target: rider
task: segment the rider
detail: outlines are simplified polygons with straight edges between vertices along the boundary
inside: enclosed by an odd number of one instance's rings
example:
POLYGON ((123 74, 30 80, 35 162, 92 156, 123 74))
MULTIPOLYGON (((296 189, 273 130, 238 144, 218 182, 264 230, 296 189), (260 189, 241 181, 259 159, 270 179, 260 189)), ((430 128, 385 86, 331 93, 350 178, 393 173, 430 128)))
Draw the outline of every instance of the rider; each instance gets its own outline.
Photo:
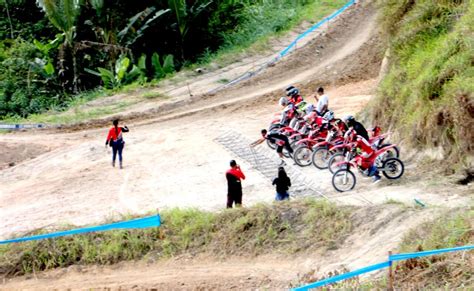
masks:
POLYGON ((363 125, 359 122, 355 120, 355 118, 351 115, 349 115, 344 118, 344 121, 349 129, 350 128, 352 127, 355 130, 356 134, 362 137, 367 140, 368 142, 369 138, 367 131, 363 125))
POLYGON ((277 146, 276 151, 281 159, 280 167, 286 164, 284 160, 283 159, 284 157, 283 152, 283 148, 284 146, 291 155, 293 153, 293 149, 292 149, 289 141, 287 136, 280 133, 276 131, 272 131, 268 132, 267 131, 266 129, 262 129, 261 132, 262 138, 261 138, 250 144, 251 147, 255 147, 257 145, 262 143, 266 140, 270 140, 274 142, 277 146))
POLYGON ((296 105, 303 101, 303 97, 298 93, 300 93, 298 89, 293 87, 293 88, 287 91, 288 101, 293 104, 296 105))
POLYGON ((297 114, 296 106, 292 103, 288 101, 288 99, 284 97, 280 97, 279 104, 284 108, 281 115, 280 122, 281 125, 287 125, 289 121, 293 119, 297 114))
POLYGON ((343 118, 349 129, 344 136, 357 142, 357 148, 361 149, 362 153, 361 155, 364 159, 360 166, 364 169, 368 169, 368 177, 373 176, 373 182, 376 183, 380 182, 381 177, 375 163, 369 162, 369 158, 376 152, 368 141, 368 136, 367 132, 362 124, 356 121, 352 114, 343 118))
POLYGON ((321 87, 320 86, 317 90, 317 96, 318 94, 319 98, 315 95, 314 96, 317 102, 316 109, 317 112, 319 116, 323 116, 326 112, 328 109, 328 95, 326 94, 324 94, 324 89, 321 87))

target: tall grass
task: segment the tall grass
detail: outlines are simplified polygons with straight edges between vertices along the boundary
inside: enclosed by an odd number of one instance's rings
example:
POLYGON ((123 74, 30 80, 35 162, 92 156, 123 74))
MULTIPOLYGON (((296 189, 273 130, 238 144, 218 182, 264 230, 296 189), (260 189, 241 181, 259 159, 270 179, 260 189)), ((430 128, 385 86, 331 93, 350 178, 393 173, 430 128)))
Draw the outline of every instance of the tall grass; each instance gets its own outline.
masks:
POLYGON ((380 0, 381 15, 380 22, 387 37, 390 53, 390 64, 388 73, 383 80, 376 98, 372 103, 369 110, 371 117, 384 126, 396 128, 403 139, 418 147, 442 147, 452 162, 461 162, 474 152, 474 84, 474 36, 472 32, 474 25, 474 2, 465 0, 450 1, 440 0, 433 1, 429 0, 416 1, 410 0, 380 0))
MULTIPOLYGON (((447 289, 460 288, 465 288, 472 289, 474 283, 472 280, 472 273, 474 266, 472 252, 454 252, 440 255, 408 260, 400 262, 396 266, 394 275, 396 286, 403 289, 410 288, 447 289)), ((399 248, 400 252, 410 252, 453 247, 474 244, 474 210, 468 210, 454 211, 443 215, 432 221, 427 222, 413 230, 405 236, 399 248)))
POLYGON ((348 1, 344 0, 305 0, 301 1, 293 0, 260 0, 258 1, 250 1, 238 12, 241 16, 241 22, 233 31, 222 33, 219 37, 223 38, 223 45, 215 52, 208 51, 202 55, 198 63, 200 65, 206 64, 212 61, 216 61, 219 65, 225 65, 238 60, 242 57, 237 54, 243 52, 248 53, 261 51, 269 48, 272 37, 278 36, 286 32, 305 21, 314 23, 322 19, 344 5, 348 1))
MULTIPOLYGON (((400 261, 394 263, 394 287, 398 290, 471 290, 474 285, 472 278, 474 264, 472 251, 468 252, 457 252, 400 261)), ((416 227, 404 235, 396 253, 415 252, 425 250, 439 249, 474 244, 474 209, 457 209, 441 215, 416 227)), ((336 289, 383 290, 387 288, 386 276, 382 275, 379 279, 361 282, 357 279, 342 281, 332 287, 336 289)))
POLYGON ((268 205, 262 204, 247 208, 227 210, 220 213, 214 213, 191 209, 174 209, 166 211, 161 214, 163 222, 162 227, 138 230, 120 230, 80 235, 0 246, 0 275, 13 276, 73 265, 103 264, 113 264, 121 261, 142 259, 146 257, 155 259, 171 257, 185 252, 190 255, 207 252, 218 256, 241 255, 248 256, 272 252, 293 253, 318 248, 336 248, 352 228, 350 221, 350 211, 336 206, 325 201, 306 200, 268 205))

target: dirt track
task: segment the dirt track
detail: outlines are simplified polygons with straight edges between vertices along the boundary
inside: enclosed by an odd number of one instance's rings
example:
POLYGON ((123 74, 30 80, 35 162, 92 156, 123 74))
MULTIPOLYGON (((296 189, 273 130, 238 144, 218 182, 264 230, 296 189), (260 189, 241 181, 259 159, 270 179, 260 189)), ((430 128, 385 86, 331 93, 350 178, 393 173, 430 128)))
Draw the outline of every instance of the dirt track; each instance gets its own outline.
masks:
MULTIPOLYGON (((375 25, 375 13, 373 7, 363 4, 337 19, 324 33, 283 61, 255 78, 211 96, 196 96, 190 98, 181 92, 163 104, 147 103, 125 112, 125 121, 132 131, 125 135, 124 170, 110 167, 110 154, 104 145, 107 128, 99 128, 108 123, 108 118, 70 127, 65 131, 41 131, 1 135, 1 154, 7 152, 11 159, 0 160, 4 167, 11 162, 17 163, 0 171, 0 239, 39 228, 70 223, 78 225, 92 224, 119 213, 143 213, 150 210, 172 207, 195 207, 216 211, 223 208, 225 200, 225 183, 224 172, 232 155, 212 140, 225 130, 232 129, 252 139, 258 137, 259 130, 267 125, 273 114, 279 110, 276 101, 286 85, 293 83, 302 88, 306 97, 319 84, 327 85, 331 107, 338 115, 353 114, 362 109, 374 93, 382 52, 375 25), (26 148, 11 149, 20 143, 26 148)), ((385 222, 383 211, 367 225, 367 231, 355 234, 344 247, 322 261, 318 258, 236 258, 224 263, 209 258, 202 266, 197 264, 200 260, 184 260, 186 267, 182 269, 183 261, 154 263, 150 266, 140 263, 108 268, 86 268, 85 272, 61 270, 51 275, 53 279, 28 280, 0 287, 11 288, 66 288, 135 287, 170 289, 198 289, 207 287, 221 289, 231 286, 240 289, 287 287, 304 264, 306 272, 313 268, 328 272, 339 261, 351 268, 378 261, 387 250, 375 251, 376 246, 389 240, 388 246, 395 246, 403 232, 433 214, 433 210, 424 210, 409 217, 388 207, 388 218, 385 222), (368 231, 380 223, 391 224, 393 229, 368 231), (322 270, 323 262, 330 269, 322 270)), ((452 186, 442 179, 419 182, 425 178, 424 173, 416 173, 416 159, 407 160, 406 178, 396 182, 383 182, 374 187, 362 179, 358 180, 357 190, 347 195, 338 195, 331 189, 329 172, 316 171, 314 167, 302 169, 303 173, 311 177, 325 194, 338 203, 368 206, 392 199, 411 205, 415 196, 433 207, 459 207, 469 203, 469 186, 452 186)), ((274 190, 266 179, 244 161, 239 161, 248 178, 244 183, 244 205, 250 205, 261 201, 272 202, 274 190)), ((201 75, 194 84, 203 84, 201 75)))

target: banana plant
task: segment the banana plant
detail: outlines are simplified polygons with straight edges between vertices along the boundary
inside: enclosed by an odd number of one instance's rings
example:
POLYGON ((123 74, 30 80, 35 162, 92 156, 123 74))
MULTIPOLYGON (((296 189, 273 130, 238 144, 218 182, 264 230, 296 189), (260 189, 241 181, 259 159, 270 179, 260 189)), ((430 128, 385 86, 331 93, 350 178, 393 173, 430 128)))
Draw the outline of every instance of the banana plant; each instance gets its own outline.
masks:
POLYGON ((134 64, 132 68, 128 74, 127 73, 126 82, 128 83, 132 82, 136 80, 141 84, 143 84, 147 82, 147 76, 146 59, 146 55, 143 54, 139 59, 137 65, 134 64))
POLYGON ((55 70, 53 63, 53 61, 49 54, 51 50, 56 49, 60 46, 64 39, 64 34, 57 34, 55 39, 48 42, 44 44, 39 41, 35 39, 33 42, 36 48, 41 52, 43 56, 42 61, 43 64, 42 67, 44 71, 48 76, 52 76, 54 74, 55 70))
MULTIPOLYGON (((75 24, 80 12, 80 0, 36 0, 37 5, 43 10, 50 21, 54 26, 64 34, 64 42, 60 48, 60 57, 65 55, 64 51, 69 50, 71 53, 73 64, 73 91, 77 93, 77 88, 78 78, 76 60, 76 52, 74 48, 75 28, 75 24)), ((66 68, 65 62, 66 62, 65 58, 61 57, 60 62, 60 75, 63 74, 66 68)))
POLYGON ((170 9, 156 11, 156 7, 149 7, 144 10, 138 13, 134 16, 129 19, 127 26, 118 33, 119 42, 127 47, 134 43, 138 39, 143 36, 145 30, 156 20, 161 16, 169 12, 170 9), (144 23, 142 22, 147 19, 144 23), (150 17, 148 16, 153 15, 150 17))
POLYGON ((168 74, 172 73, 175 71, 174 64, 174 60, 173 55, 168 55, 164 58, 163 63, 163 65, 160 61, 160 56, 155 52, 152 56, 151 62, 153 67, 154 73, 154 77, 155 79, 159 79, 164 77, 168 74))
POLYGON ((188 33, 189 29, 194 21, 214 0, 204 1, 200 0, 194 1, 194 5, 187 5, 186 0, 168 0, 168 4, 169 8, 173 11, 176 19, 176 25, 178 29, 179 37, 181 43, 180 47, 182 60, 184 60, 184 42, 188 33))
POLYGON ((85 71, 89 73, 97 76, 101 78, 104 84, 104 87, 108 89, 113 89, 121 87, 125 83, 127 79, 128 73, 128 69, 130 65, 130 59, 125 56, 121 56, 116 62, 114 67, 114 71, 107 69, 98 67, 96 71, 86 68, 85 71))

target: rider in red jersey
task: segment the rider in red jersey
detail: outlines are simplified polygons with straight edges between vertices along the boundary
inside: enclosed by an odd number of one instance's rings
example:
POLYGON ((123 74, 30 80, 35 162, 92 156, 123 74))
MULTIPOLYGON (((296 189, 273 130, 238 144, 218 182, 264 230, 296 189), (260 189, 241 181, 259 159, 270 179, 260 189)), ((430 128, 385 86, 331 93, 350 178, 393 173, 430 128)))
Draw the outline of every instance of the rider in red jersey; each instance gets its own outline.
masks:
POLYGON ((297 88, 293 88, 287 91, 288 101, 293 104, 296 105, 303 101, 303 97, 298 93, 300 93, 298 89, 297 88))
POLYGON ((357 142, 356 148, 358 148, 362 151, 361 155, 363 158, 360 165, 363 170, 368 169, 368 176, 373 176, 373 182, 376 183, 380 181, 381 177, 377 168, 372 159, 372 155, 373 155, 375 151, 371 144, 367 140, 368 136, 367 132, 360 122, 356 122, 353 116, 348 116, 343 119, 349 127, 349 129, 344 136, 350 140, 357 142), (366 134, 363 136, 359 133, 366 134))

